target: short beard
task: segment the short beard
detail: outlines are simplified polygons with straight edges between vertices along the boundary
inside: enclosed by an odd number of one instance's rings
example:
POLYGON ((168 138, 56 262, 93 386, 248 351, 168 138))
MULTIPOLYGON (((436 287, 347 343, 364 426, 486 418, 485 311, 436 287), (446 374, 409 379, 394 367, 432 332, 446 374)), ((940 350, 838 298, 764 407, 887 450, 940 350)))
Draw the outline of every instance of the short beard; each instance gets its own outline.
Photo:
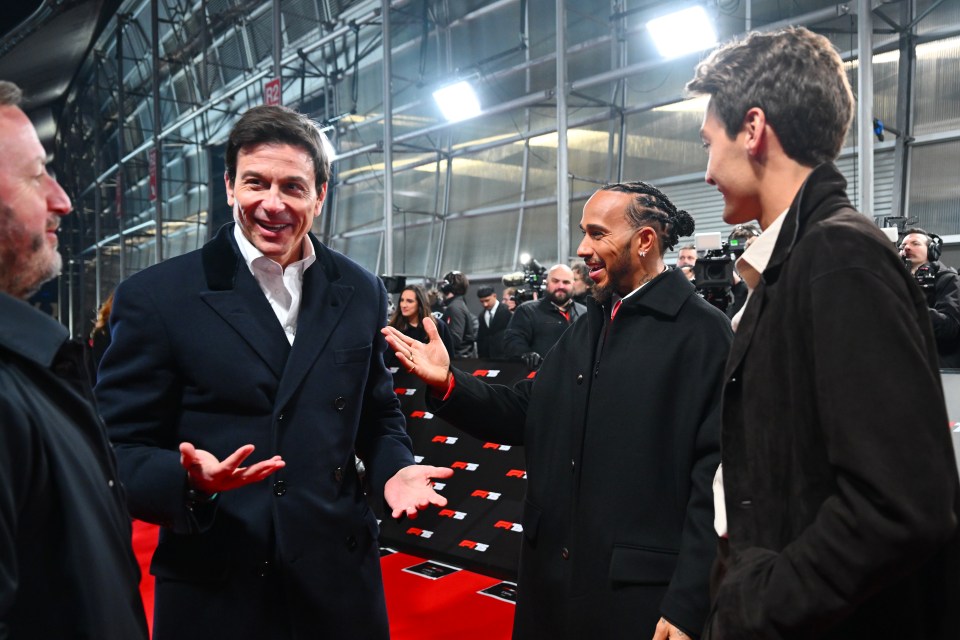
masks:
POLYGON ((46 239, 42 233, 30 239, 29 251, 24 256, 18 246, 23 230, 14 228, 8 221, 12 220, 13 212, 7 207, 0 205, 0 290, 17 299, 27 300, 39 291, 44 284, 60 275, 62 267, 62 256, 55 250, 52 259, 47 253, 46 239))
POLYGON ((563 306, 569 302, 570 296, 563 291, 554 291, 547 294, 549 300, 554 304, 558 306, 563 306), (563 300, 559 300, 557 296, 559 294, 565 296, 563 300))
POLYGON ((591 295, 599 305, 606 305, 611 300, 613 292, 612 286, 594 286, 591 295))

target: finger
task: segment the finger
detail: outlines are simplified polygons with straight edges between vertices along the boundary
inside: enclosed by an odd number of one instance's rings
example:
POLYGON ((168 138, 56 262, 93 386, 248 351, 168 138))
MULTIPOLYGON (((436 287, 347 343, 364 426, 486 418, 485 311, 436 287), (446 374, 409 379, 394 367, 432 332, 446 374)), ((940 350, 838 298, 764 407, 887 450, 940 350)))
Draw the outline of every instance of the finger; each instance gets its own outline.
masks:
POLYGON ((222 466, 232 471, 238 468, 243 462, 255 449, 254 445, 250 444, 242 446, 229 456, 222 461, 222 466))
POLYGON ((194 445, 188 442, 184 442, 179 445, 179 449, 181 456, 180 461, 182 466, 186 469, 200 464, 194 445))
POLYGON ((240 477, 254 481, 260 480, 274 473, 285 466, 285 461, 277 459, 274 459, 266 461, 262 461, 241 470, 240 477))
POLYGON ((430 342, 440 340, 439 333, 436 327, 436 323, 432 316, 426 316, 423 321, 423 325, 430 342))
MULTIPOLYGON (((390 348, 399 356, 404 354, 406 350, 406 345, 401 339, 393 335, 387 335, 385 338, 390 348)), ((393 330, 392 326, 383 330, 388 329, 393 330)))
POLYGON ((430 503, 435 506, 440 507, 444 507, 448 504, 448 500, 443 496, 435 492, 433 492, 430 498, 430 503))
POLYGON ((442 467, 427 466, 425 470, 429 478, 435 478, 444 479, 452 477, 454 475, 454 471, 452 468, 442 467))

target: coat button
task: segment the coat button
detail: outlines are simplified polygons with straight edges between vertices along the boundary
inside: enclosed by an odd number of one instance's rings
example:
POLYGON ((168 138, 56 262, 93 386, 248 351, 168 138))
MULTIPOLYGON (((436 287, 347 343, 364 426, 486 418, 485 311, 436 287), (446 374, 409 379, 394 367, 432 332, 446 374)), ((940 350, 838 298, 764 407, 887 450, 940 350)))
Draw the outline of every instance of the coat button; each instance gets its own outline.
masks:
POLYGON ((284 419, 284 414, 282 413, 280 413, 277 418, 278 422, 282 422, 284 419))
POLYGON ((349 550, 352 551, 357 548, 357 542, 356 538, 352 535, 348 535, 346 539, 346 545, 349 550))
POLYGON ((564 560, 568 560, 570 555, 568 548, 564 547, 563 547, 561 551, 561 558, 564 560))
POLYGON ((279 497, 285 495, 287 489, 286 484, 284 480, 278 480, 274 483, 273 488, 274 494, 279 497))
POLYGON ((574 469, 575 471, 576 464, 574 459, 571 459, 570 462, 572 472, 574 469))
POLYGON ((342 482, 343 477, 343 473, 342 468, 338 467, 334 472, 334 477, 336 482, 338 483, 342 482))
POLYGON ((578 385, 581 385, 583 382, 583 375, 578 373, 576 381, 578 385))
POLYGON ((346 404, 346 400, 343 396, 335 398, 334 405, 337 411, 341 411, 345 408, 346 404))

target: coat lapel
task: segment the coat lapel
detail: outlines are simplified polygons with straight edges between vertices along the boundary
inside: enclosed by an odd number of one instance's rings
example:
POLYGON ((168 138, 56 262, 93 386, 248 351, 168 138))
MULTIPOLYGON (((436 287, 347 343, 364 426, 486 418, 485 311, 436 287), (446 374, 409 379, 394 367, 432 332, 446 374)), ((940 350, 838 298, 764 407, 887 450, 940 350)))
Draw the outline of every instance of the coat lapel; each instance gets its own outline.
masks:
POLYGON ((328 250, 311 236, 317 256, 317 262, 304 272, 303 291, 297 329, 297 335, 283 374, 276 402, 278 407, 283 407, 300 385, 326 346, 344 314, 354 294, 354 287, 337 283, 340 277, 328 250))
POLYGON ((233 241, 233 222, 223 226, 215 238, 201 249, 208 290, 201 292, 200 297, 209 306, 250 346, 278 378, 282 375, 290 350, 290 345, 269 303, 253 276, 246 267, 233 241))

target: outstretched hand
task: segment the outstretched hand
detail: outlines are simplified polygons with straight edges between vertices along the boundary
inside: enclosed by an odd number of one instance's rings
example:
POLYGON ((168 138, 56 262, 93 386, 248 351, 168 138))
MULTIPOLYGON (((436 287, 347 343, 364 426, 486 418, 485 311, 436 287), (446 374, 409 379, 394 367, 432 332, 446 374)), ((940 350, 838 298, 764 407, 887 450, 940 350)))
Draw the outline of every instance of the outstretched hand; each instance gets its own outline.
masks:
POLYGON ((237 488, 264 479, 286 465, 279 455, 259 462, 247 467, 240 466, 255 449, 253 444, 244 445, 221 462, 212 454, 204 450, 196 449, 192 443, 184 442, 179 445, 181 465, 187 472, 190 485, 195 490, 209 495, 237 488))
POLYGON ((393 327, 385 327, 380 331, 385 337, 390 347, 396 354, 398 359, 404 368, 417 376, 431 387, 438 391, 445 391, 448 383, 450 360, 449 355, 438 333, 434 319, 428 315, 422 322, 429 340, 427 344, 404 335, 393 327))
POLYGON ((391 516, 396 519, 405 515, 410 518, 415 518, 419 510, 425 509, 431 504, 440 507, 446 506, 448 500, 437 493, 433 488, 432 478, 450 478, 453 474, 453 470, 445 467, 437 467, 426 465, 411 465, 401 469, 391 478, 387 482, 384 488, 384 497, 388 505, 392 509, 391 516))

